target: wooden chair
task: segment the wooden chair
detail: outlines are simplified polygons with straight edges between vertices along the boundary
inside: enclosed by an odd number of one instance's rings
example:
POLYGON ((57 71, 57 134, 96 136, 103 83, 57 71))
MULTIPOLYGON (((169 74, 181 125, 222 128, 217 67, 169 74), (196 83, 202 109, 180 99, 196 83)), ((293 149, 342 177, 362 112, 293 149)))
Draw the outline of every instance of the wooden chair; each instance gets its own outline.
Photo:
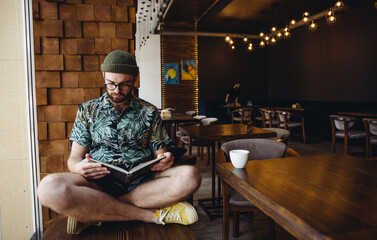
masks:
MULTIPOLYGON (((249 160, 256 160, 274 158, 280 158, 284 157, 287 148, 285 144, 274 140, 264 139, 241 139, 224 143, 218 151, 217 154, 218 163, 230 161, 229 155, 229 151, 233 149, 244 149, 250 151, 249 160)), ((233 237, 239 237, 239 212, 253 211, 258 209, 258 208, 236 191, 234 189, 230 189, 229 194, 230 211, 232 212, 233 222, 233 237)), ((274 224, 273 220, 269 218, 269 234, 273 239, 275 235, 274 224)))
POLYGON ((357 118, 347 116, 335 115, 330 115, 330 118, 332 130, 332 153, 335 153, 335 142, 336 138, 340 138, 344 139, 344 153, 348 154, 348 144, 350 139, 354 140, 355 139, 360 139, 365 138, 366 134, 364 131, 356 130, 351 129, 355 124, 358 121, 357 118))
POLYGON ((366 158, 368 158, 372 157, 372 150, 371 145, 377 145, 377 119, 369 118, 364 118, 363 121, 365 129, 366 137, 366 158))
POLYGON ((278 122, 275 118, 275 111, 273 110, 264 109, 260 109, 260 111, 262 115, 262 127, 265 128, 267 124, 270 128, 271 128, 275 126, 278 126, 278 122))
POLYGON ((287 111, 276 110, 277 118, 278 122, 278 126, 287 130, 290 130, 294 128, 302 128, 302 137, 304 144, 306 144, 306 140, 305 125, 304 116, 300 116, 301 120, 301 122, 293 121, 291 120, 292 114, 291 112, 287 111))
POLYGON ((232 118, 232 123, 239 122, 242 124, 247 123, 253 120, 252 119, 253 108, 240 108, 231 112, 232 118))
MULTIPOLYGON (((197 141, 189 136, 181 136, 181 139, 180 137, 182 147, 184 147, 187 143, 188 147, 190 156, 192 153, 192 146, 197 146, 197 153, 198 157, 202 157, 203 155, 203 147, 207 146, 207 163, 209 166, 210 158, 210 144, 206 142, 197 141)), ((216 124, 218 123, 218 119, 216 118, 202 118, 199 125, 204 126, 216 124)))

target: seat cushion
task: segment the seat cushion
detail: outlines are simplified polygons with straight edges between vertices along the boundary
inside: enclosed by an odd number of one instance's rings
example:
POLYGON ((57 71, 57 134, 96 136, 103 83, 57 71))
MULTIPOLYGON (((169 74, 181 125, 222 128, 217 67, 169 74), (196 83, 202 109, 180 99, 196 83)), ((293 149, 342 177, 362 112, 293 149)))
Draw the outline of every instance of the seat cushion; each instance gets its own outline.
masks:
POLYGON ((229 196, 229 202, 231 205, 242 206, 254 206, 254 204, 253 204, 235 190, 231 188, 228 190, 230 191, 229 196))
POLYGON ((291 137, 290 136, 290 131, 285 129, 279 128, 262 128, 270 131, 276 132, 277 137, 267 138, 270 139, 276 139, 274 140, 285 138, 283 139, 291 137))
MULTIPOLYGON (((349 130, 348 133, 348 137, 351 139, 358 139, 363 138, 367 135, 366 134, 364 131, 356 130, 349 130)), ((338 131, 335 133, 335 137, 340 138, 344 138, 345 136, 345 132, 343 131, 338 131)))

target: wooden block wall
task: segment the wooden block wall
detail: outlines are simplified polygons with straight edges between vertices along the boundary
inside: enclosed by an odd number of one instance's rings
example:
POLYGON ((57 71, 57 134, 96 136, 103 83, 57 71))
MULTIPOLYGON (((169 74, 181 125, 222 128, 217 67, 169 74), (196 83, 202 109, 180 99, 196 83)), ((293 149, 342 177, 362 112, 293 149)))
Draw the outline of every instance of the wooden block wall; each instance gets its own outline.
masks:
MULTIPOLYGON (((106 55, 113 50, 120 49, 134 54, 136 0, 32 0, 33 19, 36 87, 38 130, 41 177, 51 173, 68 171, 67 162, 70 150, 70 144, 68 140, 79 105, 84 102, 101 96, 104 92, 102 75, 100 71, 100 67, 106 55)), ((54 214, 50 209, 43 209, 43 215, 45 226, 54 214)))
POLYGON ((197 41, 197 37, 168 36, 161 36, 161 47, 162 85, 162 108, 172 108, 176 110, 176 112, 184 113, 190 110, 196 110, 198 113, 198 75, 196 80, 182 80, 182 74, 181 70, 182 66, 182 60, 187 59, 196 60, 197 64, 197 76, 198 74, 197 41), (180 84, 169 84, 165 85, 164 80, 164 63, 179 63, 180 80, 180 84))

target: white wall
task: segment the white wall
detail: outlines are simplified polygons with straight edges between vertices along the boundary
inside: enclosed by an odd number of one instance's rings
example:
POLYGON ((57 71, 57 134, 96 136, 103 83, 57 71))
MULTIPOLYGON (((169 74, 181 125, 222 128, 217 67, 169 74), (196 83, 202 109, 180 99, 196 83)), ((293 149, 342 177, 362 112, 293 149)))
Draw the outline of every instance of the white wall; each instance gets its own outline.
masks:
POLYGON ((33 218, 31 194, 30 156, 29 153, 28 121, 27 110, 28 102, 26 94, 27 83, 25 75, 25 62, 24 51, 25 41, 23 33, 23 13, 22 4, 23 0, 0 0, 0 89, 2 89, 0 97, 0 179, 0 221, 1 226, 0 239, 5 240, 19 240, 30 239, 33 233, 33 218))
POLYGON ((161 108, 161 64, 160 39, 160 35, 151 35, 147 41, 145 46, 144 44, 140 49, 138 44, 136 44, 136 49, 135 53, 137 62, 140 72, 140 80, 139 97, 155 105, 156 107, 161 108))

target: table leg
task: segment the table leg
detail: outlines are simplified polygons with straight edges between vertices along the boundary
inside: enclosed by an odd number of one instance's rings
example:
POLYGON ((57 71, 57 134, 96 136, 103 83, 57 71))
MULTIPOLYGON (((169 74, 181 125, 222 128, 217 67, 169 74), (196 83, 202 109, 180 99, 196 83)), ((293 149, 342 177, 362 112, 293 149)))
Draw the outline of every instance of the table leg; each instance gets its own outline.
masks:
POLYGON ((215 178, 215 168, 216 164, 215 147, 215 142, 213 142, 212 145, 212 161, 211 165, 212 177, 212 205, 215 206, 216 193, 215 178))
POLYGON ((229 188, 228 184, 224 181, 222 181, 223 197, 223 228, 222 230, 223 240, 228 240, 229 238, 229 197, 228 192, 229 188))

